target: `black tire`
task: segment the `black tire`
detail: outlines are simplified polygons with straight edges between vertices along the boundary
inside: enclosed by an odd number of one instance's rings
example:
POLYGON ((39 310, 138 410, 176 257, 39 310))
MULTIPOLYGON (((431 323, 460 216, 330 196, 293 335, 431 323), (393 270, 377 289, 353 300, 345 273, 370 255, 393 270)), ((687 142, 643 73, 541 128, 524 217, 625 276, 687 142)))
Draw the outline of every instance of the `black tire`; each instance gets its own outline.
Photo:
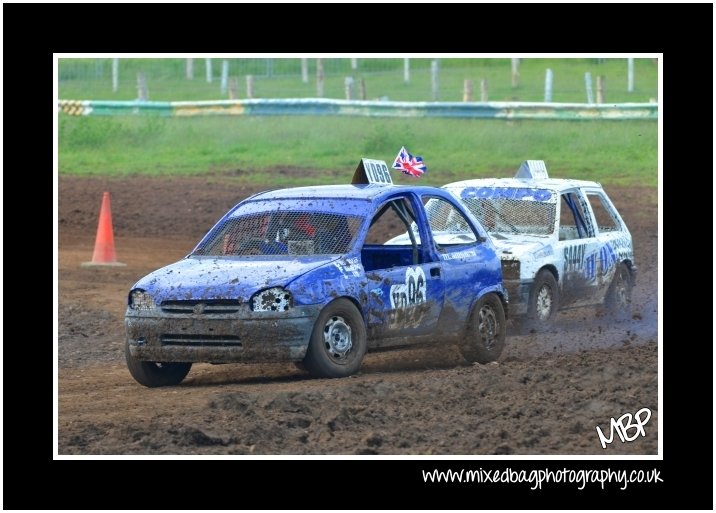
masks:
POLYGON ((339 298, 326 305, 318 317, 314 326, 308 348, 303 363, 307 371, 315 377, 332 378, 348 376, 358 371, 367 347, 365 326, 362 316, 354 304, 349 299, 339 298))
POLYGON ((166 363, 142 361, 138 360, 131 355, 129 348, 129 344, 125 342, 125 355, 128 368, 133 378, 139 383, 150 388, 157 387, 178 385, 186 376, 191 369, 192 363, 186 362, 166 362, 166 363))
POLYGON ((460 350, 464 358, 471 362, 487 363, 497 360, 505 347, 506 329, 505 313, 502 302, 496 294, 490 293, 479 299, 474 307, 470 317, 469 325, 465 333, 465 338, 460 345, 460 350))
POLYGON ((549 326, 553 321, 556 314, 559 308, 559 292, 557 280, 553 274, 547 269, 542 269, 538 273, 534 281, 530 292, 527 316, 527 326, 531 328, 541 328, 549 326))
POLYGON ((631 318, 632 308, 632 301, 631 296, 633 287, 631 273, 627 265, 623 262, 617 265, 615 272, 614 277, 605 297, 605 304, 608 314, 615 319, 625 320, 631 318))

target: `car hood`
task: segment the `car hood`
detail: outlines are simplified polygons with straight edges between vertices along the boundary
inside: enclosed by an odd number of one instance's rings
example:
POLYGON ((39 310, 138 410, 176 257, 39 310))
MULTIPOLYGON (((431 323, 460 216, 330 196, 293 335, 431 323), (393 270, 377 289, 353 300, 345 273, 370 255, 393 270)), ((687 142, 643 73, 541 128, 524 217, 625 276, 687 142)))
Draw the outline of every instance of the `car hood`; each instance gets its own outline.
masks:
POLYGON ((534 255, 542 252, 550 253, 551 246, 546 239, 518 239, 514 238, 498 239, 493 237, 492 239, 496 249, 496 252, 501 259, 506 260, 521 259, 530 254, 534 255))
POLYGON ((142 289, 151 294, 157 305, 166 300, 227 299, 236 299, 247 302, 256 291, 275 286, 285 286, 298 277, 325 264, 338 260, 340 256, 333 255, 319 258, 314 257, 292 260, 263 259, 254 257, 238 258, 190 257, 152 272, 137 282, 133 287, 142 289))

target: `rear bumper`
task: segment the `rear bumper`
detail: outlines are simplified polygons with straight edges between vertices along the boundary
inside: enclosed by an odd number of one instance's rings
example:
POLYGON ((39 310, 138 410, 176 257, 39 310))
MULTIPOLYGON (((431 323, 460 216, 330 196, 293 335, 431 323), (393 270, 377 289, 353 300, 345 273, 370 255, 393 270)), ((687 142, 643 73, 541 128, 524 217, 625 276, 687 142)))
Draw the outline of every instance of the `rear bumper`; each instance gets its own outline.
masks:
POLYGON ((286 312, 252 312, 246 304, 235 314, 165 314, 160 309, 145 311, 126 310, 125 323, 126 335, 130 353, 134 358, 144 361, 167 362, 203 362, 218 363, 241 362, 297 361, 304 359, 315 321, 320 311, 321 305, 298 306, 286 312))

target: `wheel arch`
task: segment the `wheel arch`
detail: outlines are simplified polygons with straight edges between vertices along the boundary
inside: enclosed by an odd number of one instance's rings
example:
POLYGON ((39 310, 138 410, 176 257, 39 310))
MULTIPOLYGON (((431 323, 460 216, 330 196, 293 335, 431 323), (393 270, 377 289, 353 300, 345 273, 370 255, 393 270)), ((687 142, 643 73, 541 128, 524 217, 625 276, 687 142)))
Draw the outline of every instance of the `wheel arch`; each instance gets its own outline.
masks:
POLYGON ((476 296, 471 303, 467 318, 468 319, 471 317, 477 304, 481 299, 489 294, 495 294, 499 298, 502 305, 505 316, 505 319, 507 319, 509 314, 509 302, 505 291, 499 287, 490 287, 488 288, 482 289, 481 293, 476 296))
POLYGON ((535 272, 535 278, 542 270, 546 270, 553 274, 554 277, 558 284, 560 284, 560 277, 559 272, 556 267, 555 265, 550 263, 551 264, 546 264, 539 268, 537 272, 536 274, 535 272))
POLYGON ((340 299, 345 299, 351 302, 356 308, 360 314, 365 324, 366 318, 364 307, 357 298, 349 295, 336 295, 331 297, 330 297, 328 301, 324 302, 321 307, 321 311, 329 305, 334 302, 340 299))
POLYGON ((636 268, 633 263, 631 259, 627 258, 623 260, 622 259, 621 263, 625 264, 629 270, 630 284, 632 287, 635 286, 636 276, 636 268))

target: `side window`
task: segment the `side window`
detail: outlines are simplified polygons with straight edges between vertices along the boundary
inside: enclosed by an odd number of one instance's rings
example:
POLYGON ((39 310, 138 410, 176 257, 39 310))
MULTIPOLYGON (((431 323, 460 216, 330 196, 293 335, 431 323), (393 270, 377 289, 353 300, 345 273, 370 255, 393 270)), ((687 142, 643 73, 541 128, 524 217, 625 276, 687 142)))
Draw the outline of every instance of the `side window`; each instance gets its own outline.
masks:
POLYGON ((581 203, 578 195, 574 192, 568 192, 561 195, 559 240, 570 240, 590 237, 591 235, 589 226, 581 203))
POLYGON ((609 206, 602 195, 598 193, 587 193, 587 197, 595 217, 597 226, 599 232, 608 232, 621 230, 620 225, 609 206))
POLYGON ((425 209, 427 215, 429 227, 433 237, 438 247, 443 246, 459 244, 468 244, 476 242, 478 238, 476 233, 474 232, 464 215, 449 202, 441 198, 433 197, 424 197, 425 209))
POLYGON ((390 241, 395 244, 402 244, 411 245, 411 240, 408 230, 412 231, 416 241, 419 245, 420 239, 419 234, 416 226, 414 222, 415 217, 408 201, 401 199, 393 200, 382 206, 372 220, 366 239, 365 244, 384 244, 390 241), (400 240, 393 242, 391 240, 401 235, 400 240))
POLYGON ((392 268, 419 265, 424 259, 419 232, 415 220, 415 215, 409 201, 403 198, 390 200, 380 208, 372 219, 361 254, 362 263, 366 272, 392 268))

